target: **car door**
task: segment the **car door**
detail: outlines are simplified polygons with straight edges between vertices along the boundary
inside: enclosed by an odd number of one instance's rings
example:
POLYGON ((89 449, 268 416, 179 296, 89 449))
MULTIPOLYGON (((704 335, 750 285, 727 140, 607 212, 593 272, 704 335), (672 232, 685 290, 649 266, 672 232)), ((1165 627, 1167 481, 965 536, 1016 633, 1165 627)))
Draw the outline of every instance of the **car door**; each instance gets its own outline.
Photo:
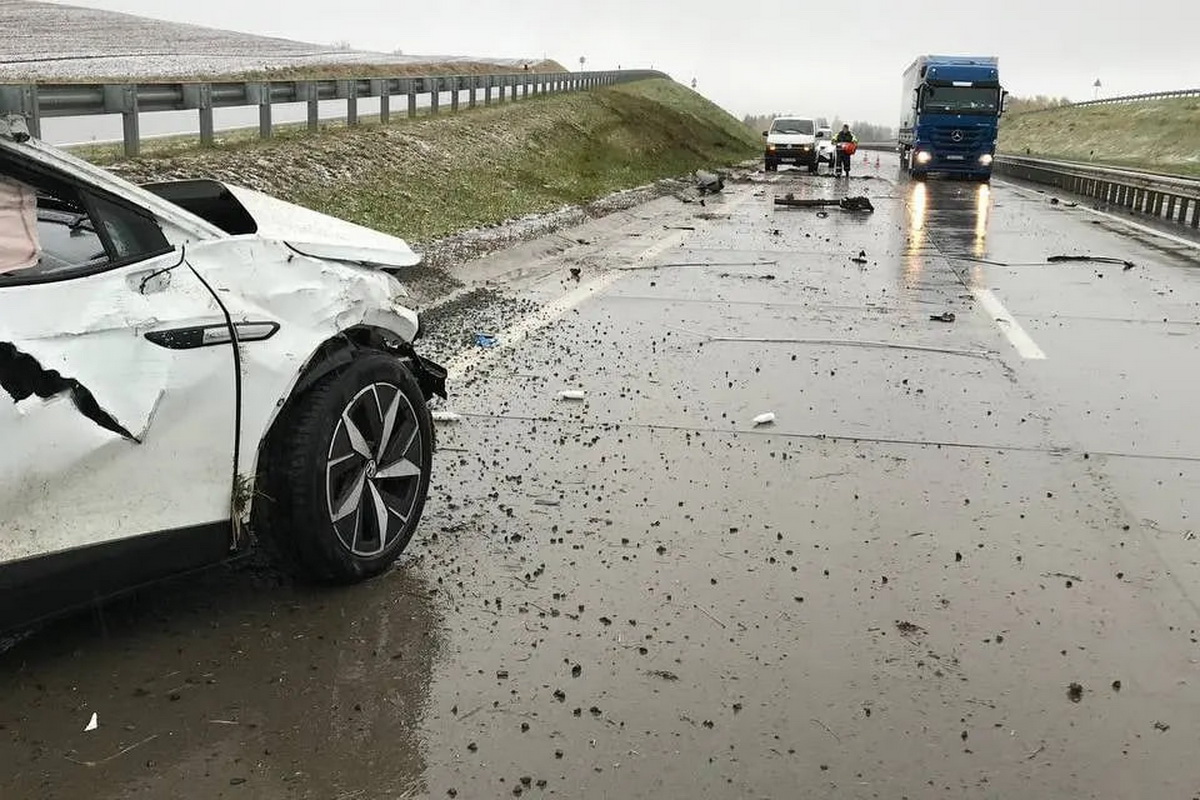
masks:
POLYGON ((220 557, 230 549, 237 403, 232 335, 220 301, 165 237, 155 217, 134 204, 47 169, 8 157, 0 159, 0 179, 19 180, 36 191, 40 261, 31 268, 0 272, 0 595, 19 599, 0 615, 27 615, 44 604, 67 605, 220 557))

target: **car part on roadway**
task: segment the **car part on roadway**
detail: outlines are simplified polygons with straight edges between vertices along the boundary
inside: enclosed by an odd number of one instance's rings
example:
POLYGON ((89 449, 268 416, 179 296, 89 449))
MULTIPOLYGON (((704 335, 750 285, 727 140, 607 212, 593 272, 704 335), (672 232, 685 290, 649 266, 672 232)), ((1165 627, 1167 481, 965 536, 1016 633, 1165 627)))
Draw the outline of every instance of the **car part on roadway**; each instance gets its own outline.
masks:
POLYGON ((353 583, 381 573, 393 563, 407 545, 417 527, 428 491, 434 441, 432 422, 419 382, 403 361, 383 352, 357 355, 347 366, 323 377, 290 408, 271 444, 273 452, 267 460, 263 504, 268 531, 276 545, 305 576, 334 583, 353 583))

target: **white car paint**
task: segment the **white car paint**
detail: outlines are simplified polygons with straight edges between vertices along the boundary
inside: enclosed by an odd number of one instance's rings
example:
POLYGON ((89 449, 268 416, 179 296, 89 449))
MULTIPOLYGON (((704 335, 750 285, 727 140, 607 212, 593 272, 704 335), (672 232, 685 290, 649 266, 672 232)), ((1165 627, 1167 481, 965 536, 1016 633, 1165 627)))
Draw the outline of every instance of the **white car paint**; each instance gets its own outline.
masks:
POLYGON ((309 256, 396 268, 415 266, 421 263, 421 257, 412 251, 405 241, 396 237, 307 209, 240 186, 221 184, 233 194, 258 225, 257 235, 262 238, 285 241, 309 256))
POLYGON ((320 345, 352 328, 368 326, 399 342, 411 342, 418 331, 417 315, 401 303, 407 292, 393 276, 358 263, 403 268, 421 260, 403 240, 293 206, 246 189, 228 187, 259 224, 258 234, 234 236, 147 190, 37 141, 17 142, 0 130, 0 153, 124 200, 154 216, 172 251, 89 275, 0 287, 0 341, 85 388, 126 433, 112 432, 82 414, 65 392, 14 402, 2 391, 0 399, 0 564, 163 531, 249 517, 252 490, 239 500, 233 492, 255 474, 261 440, 320 345), (279 331, 265 341, 175 351, 149 342, 145 334, 196 326, 225 326, 230 322, 276 322, 279 331), (235 433, 235 355, 241 359, 241 429, 235 433))
POLYGON ((97 544, 118 538, 229 519, 235 404, 231 347, 177 351, 160 348, 141 335, 155 328, 218 324, 224 317, 212 295, 189 270, 175 270, 166 289, 145 295, 129 284, 128 276, 179 262, 178 252, 145 263, 66 281, 0 288, 0 341, 11 343, 43 365, 86 386, 101 406, 131 433, 136 442, 102 428, 81 414, 63 393, 44 400, 33 396, 17 405, 0 392, 0 547, 0 563, 97 544))

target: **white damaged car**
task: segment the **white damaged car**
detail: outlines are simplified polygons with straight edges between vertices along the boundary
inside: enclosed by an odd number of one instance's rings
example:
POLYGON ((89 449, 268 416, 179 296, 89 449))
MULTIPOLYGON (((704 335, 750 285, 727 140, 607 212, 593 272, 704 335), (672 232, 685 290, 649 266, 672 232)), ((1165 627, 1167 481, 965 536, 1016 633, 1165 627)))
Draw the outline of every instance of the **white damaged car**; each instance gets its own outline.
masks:
POLYGON ((234 186, 203 180, 139 187, 29 137, 21 117, 0 118, 0 597, 0 631, 169 575, 225 559, 246 549, 254 533, 266 532, 300 571, 321 581, 354 582, 384 571, 407 545, 419 521, 427 494, 434 441, 427 399, 445 393, 445 371, 414 352, 421 325, 393 272, 417 265, 421 260, 404 241, 234 186))

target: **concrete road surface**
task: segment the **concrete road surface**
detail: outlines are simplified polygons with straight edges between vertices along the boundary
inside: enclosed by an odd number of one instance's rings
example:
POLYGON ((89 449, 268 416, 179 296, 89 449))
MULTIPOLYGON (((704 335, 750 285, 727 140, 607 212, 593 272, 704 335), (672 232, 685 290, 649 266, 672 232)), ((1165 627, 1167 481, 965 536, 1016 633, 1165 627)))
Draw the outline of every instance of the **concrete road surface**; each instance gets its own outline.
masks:
POLYGON ((793 172, 745 177, 703 207, 666 198, 489 257, 466 270, 486 284, 431 313, 432 343, 451 364, 454 423, 443 423, 427 519, 399 568, 367 586, 333 590, 296 586, 254 562, 176 581, 42 631, 0 657, 0 797, 7 798, 657 798, 1200 798, 1200 545, 1192 516, 1199 492, 1200 249, 1140 232, 1028 188, 941 181, 910 185, 872 154, 849 183, 793 172), (847 190, 873 198, 874 215, 775 208, 774 196, 835 197, 847 190), (1052 255, 1099 255, 1132 263, 1045 263, 1052 255), (497 348, 463 348, 480 329, 497 334, 497 348))

